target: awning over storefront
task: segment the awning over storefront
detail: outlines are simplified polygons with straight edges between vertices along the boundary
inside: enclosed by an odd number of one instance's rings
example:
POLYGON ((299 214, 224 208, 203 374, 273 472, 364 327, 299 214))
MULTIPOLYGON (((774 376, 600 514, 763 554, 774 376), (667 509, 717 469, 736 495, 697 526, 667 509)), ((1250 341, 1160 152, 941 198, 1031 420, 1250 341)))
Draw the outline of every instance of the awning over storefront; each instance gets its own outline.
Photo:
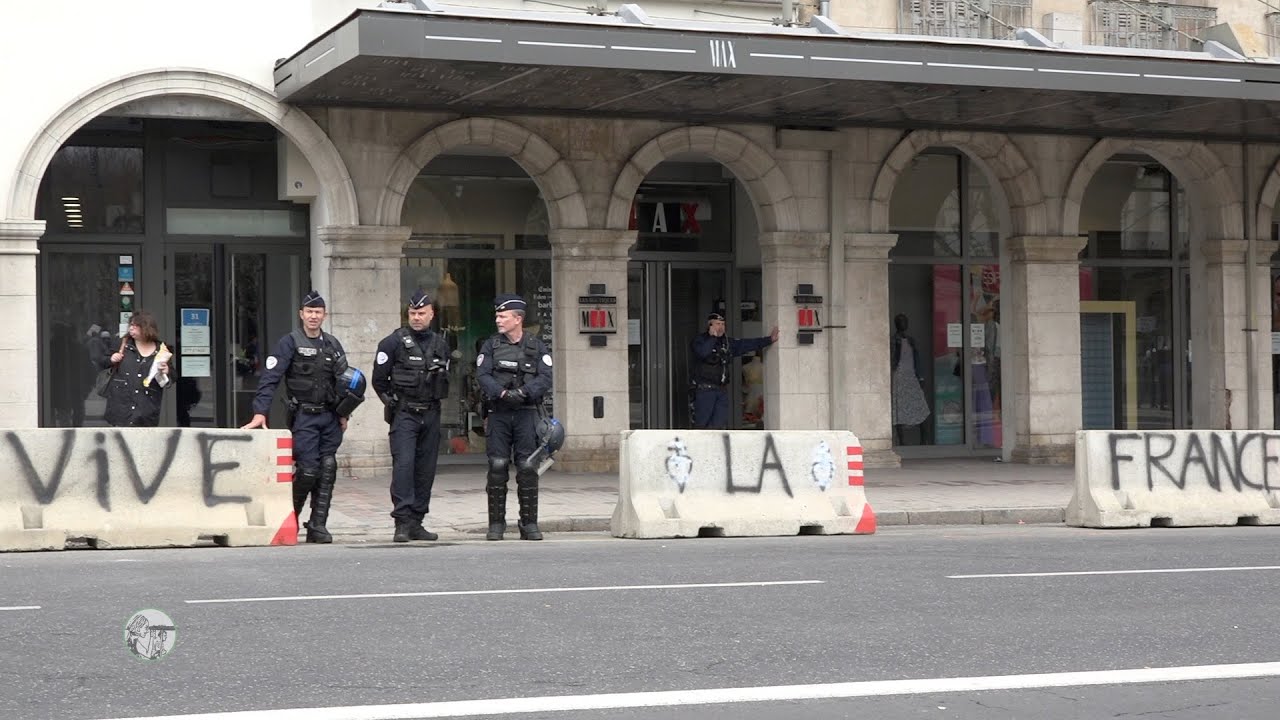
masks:
POLYGON ((275 68, 278 97, 293 104, 440 110, 478 114, 533 114, 656 118, 689 122, 744 122, 796 127, 880 126, 910 128, 965 129, 1230 140, 1274 140, 1280 138, 1280 64, 1233 59, 1225 48, 1214 54, 1085 48, 1064 50, 1027 31, 1023 41, 962 41, 936 38, 851 34, 825 22, 809 28, 641 24, 616 16, 582 16, 581 21, 536 16, 361 10, 275 68))

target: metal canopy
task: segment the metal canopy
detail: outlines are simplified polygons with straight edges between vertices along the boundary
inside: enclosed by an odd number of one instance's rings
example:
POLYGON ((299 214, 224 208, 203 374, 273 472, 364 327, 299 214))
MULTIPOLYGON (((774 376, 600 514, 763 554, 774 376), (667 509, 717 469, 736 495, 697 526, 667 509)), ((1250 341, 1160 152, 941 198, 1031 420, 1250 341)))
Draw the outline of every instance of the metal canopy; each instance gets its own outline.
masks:
POLYGON ((621 22, 574 22, 361 10, 275 68, 276 89, 280 99, 294 104, 436 110, 476 114, 515 114, 653 118, 689 122, 743 122, 795 127, 881 126, 1234 140, 1280 139, 1280 64, 1215 59, 1196 53, 1129 55, 1035 47, 1013 42, 954 42, 823 34, 817 31, 723 32, 635 26, 621 22))

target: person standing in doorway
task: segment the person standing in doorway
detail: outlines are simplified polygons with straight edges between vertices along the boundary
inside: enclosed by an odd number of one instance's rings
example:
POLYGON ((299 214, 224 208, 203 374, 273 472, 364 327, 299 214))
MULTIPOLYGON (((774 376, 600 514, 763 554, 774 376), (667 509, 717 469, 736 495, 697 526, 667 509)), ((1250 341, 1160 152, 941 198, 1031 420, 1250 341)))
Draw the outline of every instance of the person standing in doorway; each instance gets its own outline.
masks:
POLYGON ((539 468, 533 457, 538 445, 537 426, 543 399, 552 386, 552 358, 541 339, 524 328, 526 301, 517 294, 504 294, 495 298, 495 321, 498 331, 484 343, 477 358, 477 381, 488 402, 489 410, 486 423, 488 520, 489 526, 486 540, 502 540, 506 527, 505 515, 510 463, 514 455, 519 506, 519 529, 521 540, 540 540, 544 538, 537 525, 539 468))
POLYGON ((107 364, 116 368, 108 387, 106 407, 104 418, 109 425, 120 427, 157 427, 159 420, 163 391, 171 382, 169 362, 173 355, 158 338, 158 327, 153 315, 140 309, 130 316, 127 335, 116 352, 109 356, 107 364))
POLYGON ((306 526, 306 543, 332 543, 332 536, 326 526, 337 474, 336 453, 342 441, 348 418, 337 411, 339 378, 348 372, 348 362, 342 345, 336 338, 321 329, 327 313, 325 299, 318 293, 312 290, 302 300, 298 315, 303 326, 280 338, 272 354, 266 358, 253 403, 253 417, 242 429, 267 428, 267 417, 277 386, 284 379, 289 415, 289 426, 293 436, 293 453, 295 468, 293 499, 295 515, 300 514, 304 502, 311 496, 311 514, 306 526))
POLYGON ((408 301, 408 327, 401 327, 380 341, 377 347, 372 382, 376 393, 384 405, 384 418, 389 424, 389 441, 393 464, 390 492, 393 508, 391 514, 395 524, 393 542, 434 541, 439 535, 424 528, 423 522, 428 513, 437 465, 440 438, 441 404, 448 394, 449 347, 441 334, 430 329, 435 315, 430 298, 419 289, 408 301))
POLYGON ((707 317, 707 329, 692 340, 691 347, 693 355, 690 372, 690 390, 693 395, 693 427, 700 429, 727 429, 729 422, 729 396, 728 389, 733 358, 760 350, 775 343, 779 336, 779 330, 775 325, 769 336, 747 339, 735 339, 727 336, 725 318, 719 311, 713 311, 707 317))

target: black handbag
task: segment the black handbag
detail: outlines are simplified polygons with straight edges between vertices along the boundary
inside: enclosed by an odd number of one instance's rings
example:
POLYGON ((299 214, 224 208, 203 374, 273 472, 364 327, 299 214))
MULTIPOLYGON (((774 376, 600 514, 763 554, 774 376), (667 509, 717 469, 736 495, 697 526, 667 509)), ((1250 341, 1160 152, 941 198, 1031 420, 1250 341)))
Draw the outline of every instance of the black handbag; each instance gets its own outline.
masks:
MULTIPOLYGON (((109 394, 110 383, 113 378, 118 365, 112 364, 111 366, 100 371, 95 378, 94 387, 94 392, 100 396, 106 398, 109 394)), ((126 347, 127 341, 127 337, 121 341, 119 352, 123 353, 126 347)))

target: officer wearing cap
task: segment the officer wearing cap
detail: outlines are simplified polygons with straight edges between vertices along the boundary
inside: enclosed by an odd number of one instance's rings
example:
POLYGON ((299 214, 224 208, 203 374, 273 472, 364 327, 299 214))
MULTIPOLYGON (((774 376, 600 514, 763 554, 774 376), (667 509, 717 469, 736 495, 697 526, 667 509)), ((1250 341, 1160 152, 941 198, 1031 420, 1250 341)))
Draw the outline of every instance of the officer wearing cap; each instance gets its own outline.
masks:
POLYGON ((335 411, 339 378, 349 371, 344 349, 338 339, 320 329, 326 317, 326 302, 318 292, 311 291, 303 298, 299 312, 302 327, 280 338, 273 352, 266 360, 253 403, 253 418, 241 429, 266 428, 269 409, 277 387, 283 378, 288 408, 295 470, 293 486, 294 513, 299 514, 307 496, 311 496, 311 514, 306 526, 306 542, 329 543, 333 541, 326 525, 337 474, 336 453, 347 425, 347 417, 335 411))
POLYGON ((520 538, 527 540, 541 540, 543 536, 537 525, 538 477, 537 460, 533 458, 538 445, 537 425, 543 400, 552 387, 552 359, 542 340, 524 329, 526 303, 518 294, 503 294, 494 299, 497 332, 484 343, 477 358, 477 382, 484 394, 489 408, 486 430, 488 465, 487 484, 489 527, 486 540, 501 540, 506 528, 505 515, 510 463, 515 458, 520 538))
POLYGON ((401 327, 380 341, 376 353, 372 382, 375 391, 384 404, 384 418, 389 424, 389 440, 393 463, 390 491, 393 508, 391 514, 395 524, 393 542, 416 540, 435 541, 438 536, 424 527, 436 471, 440 436, 441 401, 447 397, 450 350, 442 335, 429 329, 435 314, 429 296, 419 289, 408 302, 408 327, 401 327))
POLYGON ((695 428, 706 429, 727 429, 729 421, 729 404, 728 389, 732 359, 765 348, 777 341, 780 331, 775 325, 769 336, 750 339, 737 339, 726 337, 725 315, 718 311, 713 311, 707 317, 707 330, 693 338, 691 345, 693 358, 690 370, 690 390, 692 394, 692 423, 695 428))

